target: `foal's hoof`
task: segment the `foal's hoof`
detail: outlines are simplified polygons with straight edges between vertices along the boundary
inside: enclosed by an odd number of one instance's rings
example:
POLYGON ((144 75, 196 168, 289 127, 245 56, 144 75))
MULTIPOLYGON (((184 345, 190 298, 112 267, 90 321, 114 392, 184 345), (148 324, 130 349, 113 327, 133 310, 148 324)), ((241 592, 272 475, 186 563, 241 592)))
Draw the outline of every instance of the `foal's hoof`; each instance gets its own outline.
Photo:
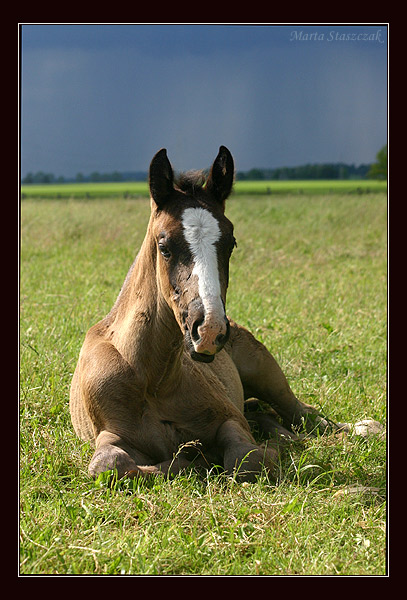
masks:
POLYGON ((247 482, 254 483, 262 473, 267 474, 273 481, 276 477, 278 460, 278 454, 276 450, 270 446, 266 447, 265 446, 259 447, 251 446, 243 458, 239 460, 235 459, 233 467, 226 468, 226 472, 233 473, 233 477, 239 482, 247 482))
POLYGON ((302 425, 307 433, 313 435, 317 434, 322 435, 328 435, 337 432, 340 427, 337 423, 318 413, 310 412, 302 417, 302 425))
POLYGON ((162 471, 160 471, 156 466, 153 465, 149 466, 137 466, 137 467, 125 472, 124 477, 129 477, 130 479, 143 478, 147 478, 153 475, 163 475, 162 471))

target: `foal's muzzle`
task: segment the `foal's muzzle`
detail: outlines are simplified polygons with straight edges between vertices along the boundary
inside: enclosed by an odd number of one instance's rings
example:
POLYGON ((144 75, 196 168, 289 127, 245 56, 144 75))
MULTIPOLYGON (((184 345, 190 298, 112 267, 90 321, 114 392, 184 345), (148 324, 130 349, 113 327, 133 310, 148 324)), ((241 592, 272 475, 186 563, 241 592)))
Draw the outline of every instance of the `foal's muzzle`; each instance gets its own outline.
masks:
POLYGON ((211 313, 205 314, 204 308, 200 299, 192 301, 188 308, 188 314, 185 320, 185 340, 189 353, 194 360, 207 363, 212 362, 215 356, 224 346, 229 339, 230 331, 230 324, 223 310, 223 314, 211 313))

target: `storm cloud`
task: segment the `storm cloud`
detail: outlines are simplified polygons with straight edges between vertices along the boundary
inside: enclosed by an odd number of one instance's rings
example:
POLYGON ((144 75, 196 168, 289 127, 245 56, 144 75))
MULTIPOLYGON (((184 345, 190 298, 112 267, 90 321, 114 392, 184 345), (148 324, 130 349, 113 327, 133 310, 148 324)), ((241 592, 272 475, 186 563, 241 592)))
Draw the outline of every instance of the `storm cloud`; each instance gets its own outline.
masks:
POLYGON ((22 25, 21 78, 21 175, 41 170, 68 177, 80 172, 146 170, 153 154, 165 146, 176 169, 202 168, 209 165, 221 144, 228 146, 234 155, 238 171, 256 167, 271 168, 317 162, 342 162, 358 164, 371 162, 387 138, 387 26, 339 26, 161 25, 28 25, 22 25), (329 32, 376 33, 376 40, 329 39, 329 32), (300 32, 319 32, 319 38, 299 37, 300 32))

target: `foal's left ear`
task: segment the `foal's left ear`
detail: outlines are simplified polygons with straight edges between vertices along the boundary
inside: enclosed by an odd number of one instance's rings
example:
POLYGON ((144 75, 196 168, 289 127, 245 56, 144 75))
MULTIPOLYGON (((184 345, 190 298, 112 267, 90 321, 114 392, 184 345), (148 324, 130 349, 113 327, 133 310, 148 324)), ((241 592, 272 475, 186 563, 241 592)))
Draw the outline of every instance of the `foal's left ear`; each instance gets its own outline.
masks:
POLYGON ((222 203, 223 206, 232 189, 234 176, 234 162, 230 151, 224 146, 220 146, 219 151, 210 171, 206 185, 206 189, 210 191, 218 202, 222 203))
POLYGON ((163 207, 173 190, 173 171, 170 163, 168 159, 166 149, 163 148, 156 153, 151 162, 149 172, 149 181, 150 193, 152 197, 159 209, 163 207))

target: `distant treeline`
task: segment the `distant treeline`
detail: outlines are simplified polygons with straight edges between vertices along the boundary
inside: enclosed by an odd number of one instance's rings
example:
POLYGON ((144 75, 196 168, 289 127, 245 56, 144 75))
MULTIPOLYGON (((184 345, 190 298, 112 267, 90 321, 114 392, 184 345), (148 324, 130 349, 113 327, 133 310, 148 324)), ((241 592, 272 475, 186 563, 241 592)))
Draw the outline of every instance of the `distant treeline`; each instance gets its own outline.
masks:
POLYGON ((329 180, 336 179, 361 179, 365 178, 371 168, 371 164, 363 164, 358 166, 341 163, 337 163, 329 164, 311 164, 295 167, 284 167, 273 169, 259 169, 255 168, 245 172, 238 172, 236 176, 237 180, 311 180, 325 179, 329 180))
POLYGON ((147 181, 148 173, 139 171, 133 172, 121 172, 115 171, 111 173, 100 173, 95 171, 88 175, 86 175, 79 173, 74 177, 55 176, 51 173, 46 173, 42 171, 35 173, 29 172, 22 180, 22 184, 32 184, 39 183, 43 184, 50 183, 66 183, 103 182, 137 181, 147 181))
MULTIPOLYGON (((329 164, 311 164, 295 167, 284 167, 273 169, 264 169, 254 168, 248 171, 238 171, 235 178, 239 181, 250 180, 297 180, 340 179, 344 180, 349 179, 362 179, 366 177, 371 168, 372 164, 363 164, 358 166, 341 163, 329 164)), ((143 171, 131 172, 121 172, 115 171, 111 173, 104 173, 94 172, 89 175, 85 175, 78 173, 75 178, 65 178, 61 176, 56 177, 52 174, 40 171, 36 173, 28 173, 22 180, 22 184, 45 183, 97 182, 140 181, 147 181, 148 173, 143 171)))

